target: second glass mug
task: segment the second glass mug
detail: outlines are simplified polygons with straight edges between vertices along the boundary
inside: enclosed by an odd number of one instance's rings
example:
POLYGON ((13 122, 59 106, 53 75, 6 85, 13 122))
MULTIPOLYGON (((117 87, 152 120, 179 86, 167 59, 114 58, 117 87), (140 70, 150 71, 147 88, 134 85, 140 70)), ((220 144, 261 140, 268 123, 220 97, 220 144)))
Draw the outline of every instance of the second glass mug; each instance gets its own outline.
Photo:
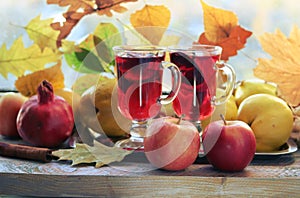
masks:
POLYGON ((179 92, 173 103, 173 108, 177 116, 183 116, 183 119, 193 122, 201 134, 201 121, 211 116, 214 111, 216 105, 222 104, 229 99, 234 87, 236 77, 233 68, 228 64, 221 61, 220 60, 222 48, 218 46, 197 44, 193 44, 192 46, 179 47, 169 47, 170 61, 178 66, 182 74, 182 80, 179 92), (217 88, 221 85, 220 80, 225 76, 226 78, 226 87, 224 92, 221 96, 217 96, 217 88))
POLYGON ((125 45, 123 46, 116 46, 112 48, 115 54, 115 62, 117 70, 117 75, 118 81, 117 85, 118 105, 119 110, 124 116, 132 121, 132 125, 130 131, 130 138, 116 142, 115 146, 127 149, 143 150, 143 138, 144 138, 148 120, 155 117, 160 113, 162 104, 169 104, 174 100, 178 93, 181 82, 181 74, 179 68, 174 64, 165 61, 166 51, 166 47, 154 46, 125 45), (168 96, 162 96, 163 73, 165 69, 170 70, 172 75, 172 88, 168 96))

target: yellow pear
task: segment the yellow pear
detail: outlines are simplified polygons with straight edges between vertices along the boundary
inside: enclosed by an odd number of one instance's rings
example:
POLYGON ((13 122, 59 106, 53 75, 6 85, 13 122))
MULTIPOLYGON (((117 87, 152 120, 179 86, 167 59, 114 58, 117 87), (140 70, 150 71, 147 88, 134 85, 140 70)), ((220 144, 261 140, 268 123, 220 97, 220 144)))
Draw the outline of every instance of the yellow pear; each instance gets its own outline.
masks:
MULTIPOLYGON (((225 120, 236 120, 237 118, 238 107, 237 106, 235 100, 235 98, 232 94, 225 103, 218 105, 216 105, 215 109, 212 115, 209 117, 201 121, 201 125, 203 130, 209 123, 213 121, 219 120, 221 119, 220 114, 222 114, 225 116, 225 120)), ((216 96, 218 97, 222 95, 220 94, 224 94, 224 90, 218 88, 216 96)))
POLYGON ((226 101, 226 105, 225 120, 236 120, 237 118, 237 116, 238 108, 236 104, 235 98, 232 94, 229 99, 226 101))
POLYGON ((255 94, 250 96, 243 100, 238 109, 238 119, 245 122, 249 124, 253 131, 255 135, 256 139, 256 152, 267 152, 274 151, 278 150, 280 146, 284 144, 290 136, 292 130, 293 124, 293 115, 292 111, 285 101, 275 96, 268 94, 255 94))
POLYGON ((292 110, 294 115, 294 119, 293 130, 295 132, 299 132, 300 135, 300 105, 296 107, 293 107, 292 110))
POLYGON ((177 117, 176 116, 176 114, 173 108, 173 104, 171 103, 167 104, 162 105, 161 109, 161 113, 159 113, 163 116, 177 117))
POLYGON ((201 128, 203 132, 204 130, 210 123, 212 121, 211 116, 203 120, 201 120, 201 128))
POLYGON ((54 90, 54 94, 64 98, 68 103, 68 105, 69 103, 71 107, 72 105, 73 113, 75 114, 77 113, 79 106, 80 99, 80 95, 75 92, 74 93, 71 89, 65 88, 61 88, 63 89, 58 89, 54 90))
POLYGON ((99 79, 98 84, 91 87, 83 93, 80 102, 80 117, 83 123, 94 131, 100 133, 105 133, 107 136, 112 137, 123 136, 130 129, 131 121, 123 116, 119 111, 117 105, 117 98, 113 97, 114 89, 117 80, 114 78, 110 78, 102 76, 99 79))
POLYGON ((72 86, 72 90, 78 94, 81 95, 88 89, 92 86, 96 84, 101 75, 102 74, 96 74, 90 73, 92 74, 85 74, 77 78, 73 85, 72 86))
POLYGON ((247 79, 249 80, 244 80, 240 82, 235 89, 234 94, 236 101, 238 107, 242 101, 246 98, 254 94, 263 93, 272 95, 276 96, 277 92, 277 88, 274 84, 258 79, 247 79))

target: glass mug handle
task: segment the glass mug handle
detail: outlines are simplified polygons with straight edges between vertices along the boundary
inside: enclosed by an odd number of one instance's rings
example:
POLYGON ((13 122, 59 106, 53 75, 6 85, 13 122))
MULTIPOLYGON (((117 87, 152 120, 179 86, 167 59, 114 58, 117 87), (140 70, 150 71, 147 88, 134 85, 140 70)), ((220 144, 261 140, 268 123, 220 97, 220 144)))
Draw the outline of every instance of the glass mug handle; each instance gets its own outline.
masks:
POLYGON ((164 69, 169 69, 171 72, 172 79, 174 79, 172 83, 172 89, 170 93, 165 97, 160 97, 158 101, 162 104, 165 105, 171 103, 176 97, 179 91, 181 83, 181 73, 178 67, 174 64, 170 62, 166 61, 162 61, 162 63, 161 63, 164 69))
POLYGON ((212 101, 213 104, 215 105, 219 105, 227 101, 231 95, 233 91, 236 79, 236 77, 234 69, 228 64, 221 61, 220 61, 216 63, 216 66, 218 71, 222 71, 226 76, 226 88, 224 94, 218 97, 214 97, 214 98, 212 101))

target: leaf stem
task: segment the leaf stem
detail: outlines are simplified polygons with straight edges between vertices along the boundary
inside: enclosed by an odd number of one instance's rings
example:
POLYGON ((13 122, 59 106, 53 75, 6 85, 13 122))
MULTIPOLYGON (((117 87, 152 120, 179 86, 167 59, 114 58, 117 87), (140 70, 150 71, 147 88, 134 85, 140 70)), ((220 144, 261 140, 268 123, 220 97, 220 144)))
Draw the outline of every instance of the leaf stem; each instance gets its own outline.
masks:
POLYGON ((240 52, 246 57, 252 61, 257 64, 258 61, 255 59, 251 57, 247 54, 241 50, 240 52))
POLYGON ((126 28, 136 36, 143 42, 147 44, 151 45, 151 42, 146 39, 136 31, 133 30, 133 28, 131 28, 120 20, 120 19, 117 18, 116 20, 120 23, 122 23, 120 24, 126 28))

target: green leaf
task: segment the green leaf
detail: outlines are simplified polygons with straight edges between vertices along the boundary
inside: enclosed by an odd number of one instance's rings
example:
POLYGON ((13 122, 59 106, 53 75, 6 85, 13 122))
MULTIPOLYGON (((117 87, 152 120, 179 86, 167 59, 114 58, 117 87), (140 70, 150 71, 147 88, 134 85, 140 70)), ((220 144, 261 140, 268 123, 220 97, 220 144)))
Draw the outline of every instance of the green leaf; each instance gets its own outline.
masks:
POLYGON ((121 34, 116 26, 115 26, 111 23, 100 23, 95 29, 92 35, 89 36, 80 46, 84 47, 85 49, 94 50, 95 50, 98 55, 103 67, 105 71, 110 72, 111 72, 110 68, 109 68, 112 64, 114 60, 114 54, 112 48, 117 45, 121 45, 122 43, 122 39, 121 34))
POLYGON ((79 52, 74 52, 70 54, 65 54, 65 57, 68 64, 71 65, 74 70, 84 73, 95 73, 104 72, 104 70, 101 63, 96 55, 92 52, 86 49, 82 48, 79 48, 82 50, 79 52))
POLYGON ((77 71, 81 72, 86 73, 105 72, 112 72, 110 68, 111 65, 114 64, 114 54, 112 50, 113 46, 122 44, 122 39, 121 35, 119 31, 113 24, 109 23, 100 23, 95 29, 93 33, 89 35, 85 40, 78 45, 84 51, 64 54, 68 64, 77 71), (88 60, 88 64, 83 61, 88 52, 92 54, 88 57, 92 60, 88 60), (96 59, 97 56, 98 62, 96 59))
POLYGON ((84 67, 83 65, 82 67, 82 62, 79 61, 76 57, 75 52, 71 52, 73 53, 64 54, 64 57, 67 63, 70 67, 76 71, 83 73, 97 73, 94 71, 84 67))
POLYGON ((75 52, 76 58, 80 61, 81 61, 83 65, 89 69, 99 72, 103 72, 104 70, 98 58, 93 52, 83 48, 80 49, 83 51, 79 52, 75 52))
POLYGON ((122 43, 122 38, 121 34, 116 26, 111 23, 100 23, 95 29, 93 34, 94 36, 93 40, 98 56, 99 56, 104 68, 107 72, 111 72, 110 67, 112 65, 114 65, 114 53, 112 49, 114 46, 123 44, 122 43))
POLYGON ((27 48, 23 45, 22 37, 17 38, 8 50, 5 44, 3 44, 0 49, 0 74, 5 78, 7 78, 7 75, 10 73, 18 77, 22 75, 27 71, 31 71, 32 72, 44 69, 46 64, 53 63, 57 63, 61 57, 61 54, 52 50, 47 47, 46 46, 42 52, 40 48, 36 43, 27 48))
POLYGON ((95 29, 93 34, 102 40, 108 48, 109 50, 110 48, 110 54, 113 55, 112 47, 117 45, 121 45, 122 43, 122 39, 121 34, 116 26, 115 26, 111 23, 100 23, 95 29))
POLYGON ((130 151, 115 147, 109 147, 105 145, 98 142, 94 142, 94 146, 90 146, 85 144, 81 144, 77 143, 75 148, 73 149, 61 149, 52 152, 53 155, 59 158, 59 160, 71 160, 72 162, 72 166, 84 163, 96 163, 95 166, 97 168, 107 165, 113 162, 119 162, 123 160, 125 156, 126 156, 132 153, 134 151, 130 151))
POLYGON ((105 42, 102 41, 102 39, 96 36, 93 36, 93 39, 96 50, 99 57, 106 63, 110 63, 113 58, 111 55, 110 50, 106 45, 105 42))

